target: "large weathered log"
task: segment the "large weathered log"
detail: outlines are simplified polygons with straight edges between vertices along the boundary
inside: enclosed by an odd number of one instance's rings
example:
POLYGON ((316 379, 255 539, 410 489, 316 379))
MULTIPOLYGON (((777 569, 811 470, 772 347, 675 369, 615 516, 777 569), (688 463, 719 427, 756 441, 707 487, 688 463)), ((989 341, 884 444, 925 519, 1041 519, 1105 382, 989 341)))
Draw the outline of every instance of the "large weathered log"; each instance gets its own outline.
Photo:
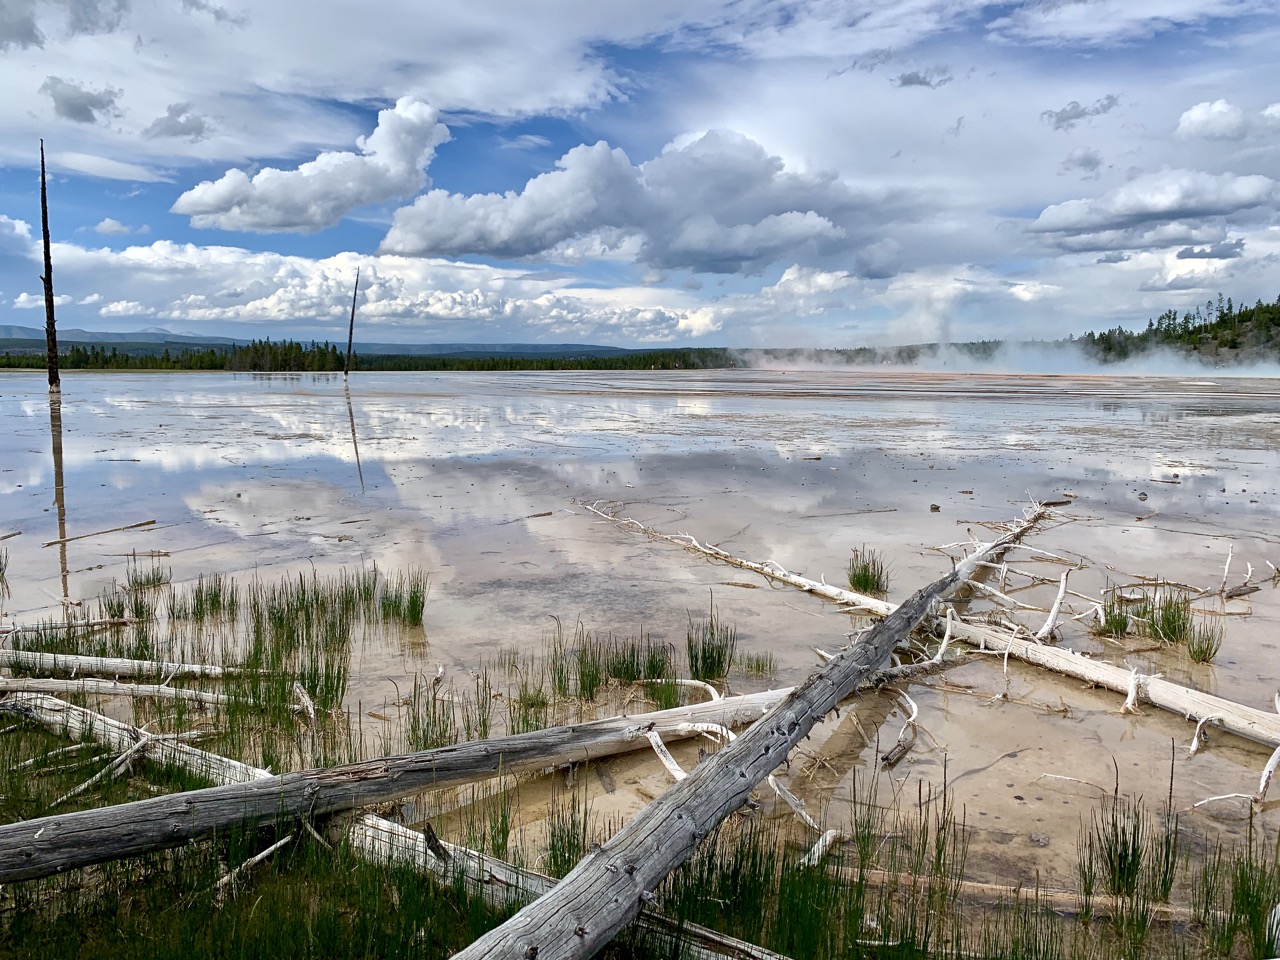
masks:
MULTIPOLYGON (((459 872, 473 883, 490 902, 500 906, 530 901, 549 892, 557 883, 552 878, 523 869, 500 859, 441 840, 436 841, 450 859, 444 863, 432 852, 423 834, 373 815, 365 815, 354 821, 347 830, 347 837, 356 853, 373 861, 402 863, 449 881, 459 872)), ((698 960, 788 960, 777 953, 690 922, 680 924, 659 914, 645 913, 639 917, 640 924, 668 940, 679 939, 683 955, 698 960)))
MULTIPOLYGON (((784 696, 780 692, 771 691, 628 717, 618 717, 322 769, 310 770, 114 806, 0 826, 0 883, 40 877, 70 869, 173 847, 235 827, 251 827, 289 818, 318 816, 394 800, 432 789, 465 784, 499 775, 536 771, 648 747, 647 731, 657 731, 666 741, 699 735, 693 724, 707 721, 737 728, 753 722, 784 696)), ((0 710, 17 713, 30 712, 27 697, 13 695, 0 702, 0 710)))
POLYGON ((556 888, 454 956, 456 960, 480 960, 484 958, 583 958, 593 956, 637 913, 668 874, 681 864, 727 815, 742 805, 752 789, 786 759, 791 749, 904 639, 926 615, 933 603, 968 579, 978 558, 1021 536, 1046 511, 1038 509, 1030 520, 996 543, 974 554, 949 574, 916 593, 864 637, 809 678, 763 718, 640 813, 603 846, 585 857, 556 888))

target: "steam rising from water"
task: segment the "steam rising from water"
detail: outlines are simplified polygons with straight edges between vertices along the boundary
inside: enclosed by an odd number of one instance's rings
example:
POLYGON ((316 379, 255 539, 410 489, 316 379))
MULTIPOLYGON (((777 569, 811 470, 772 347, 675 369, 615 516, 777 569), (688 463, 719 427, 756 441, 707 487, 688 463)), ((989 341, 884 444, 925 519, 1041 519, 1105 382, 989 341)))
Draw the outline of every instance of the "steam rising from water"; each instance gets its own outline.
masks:
POLYGON ((1125 360, 1105 363, 1087 355, 1078 343, 1023 341, 1001 343, 989 357, 976 356, 963 347, 948 343, 922 348, 917 359, 908 362, 894 361, 894 348, 882 348, 876 351, 877 356, 860 363, 853 358, 854 351, 800 349, 792 350, 740 350, 733 353, 736 364, 743 367, 773 370, 819 370, 840 368, 955 373, 1175 376, 1204 377, 1280 377, 1280 364, 1273 361, 1245 364, 1217 365, 1213 358, 1201 358, 1166 349, 1155 349, 1125 360))

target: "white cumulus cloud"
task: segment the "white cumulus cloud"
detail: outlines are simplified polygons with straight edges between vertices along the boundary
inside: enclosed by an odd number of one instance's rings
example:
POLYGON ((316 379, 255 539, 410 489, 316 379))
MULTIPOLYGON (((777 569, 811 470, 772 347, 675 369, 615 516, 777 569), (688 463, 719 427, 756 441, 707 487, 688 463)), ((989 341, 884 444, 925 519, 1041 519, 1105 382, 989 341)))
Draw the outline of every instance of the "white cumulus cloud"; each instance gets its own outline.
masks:
MULTIPOLYGON (((872 242, 871 198, 852 189, 833 174, 795 172, 753 140, 732 131, 714 130, 676 141, 651 160, 635 166, 622 150, 602 142, 573 148, 556 162, 557 169, 531 179, 519 193, 465 195, 434 189, 398 211, 382 246, 383 251, 411 255, 487 255, 511 258, 566 253, 568 249, 589 250, 595 257, 614 251, 659 269, 685 269, 714 273, 757 272, 772 262, 810 252, 829 252, 872 242)), ((876 197, 884 210, 909 206, 894 197, 876 197)))
POLYGON ((1244 111, 1223 98, 1212 102, 1207 101, 1196 104, 1184 112, 1180 117, 1176 131, 1177 136, 1185 139, 1196 138, 1231 140, 1240 140, 1248 133, 1248 124, 1244 111))
POLYGON ((435 147, 449 139, 448 129, 439 122, 437 109, 414 97, 401 97, 393 107, 380 111, 374 133, 357 141, 357 151, 328 151, 290 171, 267 167, 252 176, 233 168, 217 181, 205 181, 182 194, 172 206, 172 212, 191 217, 192 226, 265 232, 280 231, 313 231, 334 225, 352 209, 367 204, 410 196, 427 184, 426 168, 434 157, 435 147))

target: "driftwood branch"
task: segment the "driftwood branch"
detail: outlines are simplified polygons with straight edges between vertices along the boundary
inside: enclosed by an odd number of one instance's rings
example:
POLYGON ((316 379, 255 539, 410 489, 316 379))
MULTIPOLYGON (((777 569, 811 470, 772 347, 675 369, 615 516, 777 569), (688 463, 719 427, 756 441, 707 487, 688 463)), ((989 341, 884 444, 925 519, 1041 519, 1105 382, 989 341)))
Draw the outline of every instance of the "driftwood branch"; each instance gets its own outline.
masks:
POLYGON ((654 897, 652 891, 675 870, 728 814, 742 805, 756 785, 767 778, 811 728, 889 656, 894 647, 911 633, 937 600, 947 595, 972 574, 975 560, 1019 537, 1047 512, 1039 508, 1029 521, 914 595, 846 651, 821 668, 762 719, 642 811, 602 847, 585 857, 556 888, 455 955, 456 960, 491 958, 586 958, 594 955, 654 897))
POLYGON ((159 676, 172 679, 178 677, 199 677, 218 678, 235 670, 214 665, 140 660, 120 658, 72 655, 0 649, 0 666, 46 672, 65 672, 116 677, 127 676, 159 676))
POLYGON ((0 678, 0 694, 15 692, 58 694, 76 693, 109 696, 181 700, 208 705, 227 705, 231 699, 225 695, 204 691, 172 687, 159 684, 121 683, 111 680, 91 678, 77 679, 13 678, 0 678))

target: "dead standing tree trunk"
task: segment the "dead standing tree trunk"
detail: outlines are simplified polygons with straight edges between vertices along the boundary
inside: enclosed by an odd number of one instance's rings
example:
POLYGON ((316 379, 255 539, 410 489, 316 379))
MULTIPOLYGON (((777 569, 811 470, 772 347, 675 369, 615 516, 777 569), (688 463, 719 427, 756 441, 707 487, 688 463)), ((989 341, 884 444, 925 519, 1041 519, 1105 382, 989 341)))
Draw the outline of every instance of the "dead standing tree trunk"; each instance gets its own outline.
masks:
MULTIPOLYGON (((344 381, 348 378, 351 364, 353 348, 354 322, 355 318, 357 302, 360 269, 358 266, 355 281, 350 316, 348 342, 344 365, 344 381)), ((354 425, 353 427, 353 438, 354 436, 354 425)))
POLYGON ((556 888, 454 956, 455 960, 563 958, 592 957, 654 897, 652 891, 677 868, 727 815, 745 803, 752 789, 786 759, 792 748, 903 641, 926 615, 933 603, 966 581, 981 557, 1019 538, 1047 512, 1041 507, 1021 526, 960 564, 953 572, 914 594, 861 640, 817 672, 752 727, 640 813, 602 847, 585 857, 556 888))
POLYGON ((50 393, 60 393, 59 359, 56 332, 55 307, 52 275, 51 246, 48 210, 44 142, 41 138, 40 145, 41 169, 41 211, 43 238, 43 261, 44 273, 41 278, 44 290, 46 313, 46 334, 48 381, 50 393))

